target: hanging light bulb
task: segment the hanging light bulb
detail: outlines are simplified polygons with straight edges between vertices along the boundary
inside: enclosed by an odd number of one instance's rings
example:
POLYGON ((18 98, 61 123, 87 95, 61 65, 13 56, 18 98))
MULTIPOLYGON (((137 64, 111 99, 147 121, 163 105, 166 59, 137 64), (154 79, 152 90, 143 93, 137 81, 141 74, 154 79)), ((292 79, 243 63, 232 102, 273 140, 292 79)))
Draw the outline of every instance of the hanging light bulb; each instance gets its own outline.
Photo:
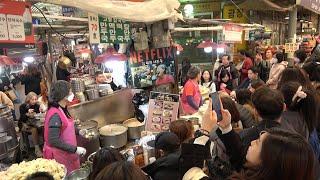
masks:
POLYGON ((176 54, 179 55, 180 55, 180 51, 177 51, 176 54))
POLYGON ((212 47, 205 47, 204 50, 205 53, 211 53, 212 51, 212 47))
POLYGON ((192 4, 186 4, 184 7, 184 12, 186 16, 187 17, 192 18, 193 16, 193 14, 194 8, 192 4))

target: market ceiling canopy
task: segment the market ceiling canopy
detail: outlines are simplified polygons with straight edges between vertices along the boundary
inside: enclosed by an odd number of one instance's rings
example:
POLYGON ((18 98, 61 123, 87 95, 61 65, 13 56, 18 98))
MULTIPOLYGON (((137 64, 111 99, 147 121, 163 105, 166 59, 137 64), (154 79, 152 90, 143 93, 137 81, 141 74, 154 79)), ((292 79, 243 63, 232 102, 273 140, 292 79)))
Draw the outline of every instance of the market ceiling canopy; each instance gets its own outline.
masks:
POLYGON ((178 19, 183 19, 182 14, 180 14, 175 10, 179 8, 180 4, 178 0, 154 0, 142 2, 117 1, 113 0, 87 0, 89 1, 81 0, 40 0, 38 1, 43 2, 55 4, 75 7, 86 11, 95 13, 110 17, 126 20, 133 22, 153 22, 171 18, 178 19))

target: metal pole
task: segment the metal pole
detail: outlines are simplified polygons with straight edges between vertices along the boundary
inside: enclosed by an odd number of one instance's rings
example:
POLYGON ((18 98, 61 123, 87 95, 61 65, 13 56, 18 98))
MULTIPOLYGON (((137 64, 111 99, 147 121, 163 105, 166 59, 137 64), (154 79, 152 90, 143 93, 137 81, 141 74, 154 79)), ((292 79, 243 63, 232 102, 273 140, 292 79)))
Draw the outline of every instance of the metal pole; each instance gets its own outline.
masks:
MULTIPOLYGON (((294 43, 296 43, 296 37, 297 21, 297 6, 293 7, 291 11, 289 13, 289 29, 288 31, 289 42, 294 43)), ((294 53, 288 53, 288 58, 289 64, 292 64, 293 63, 292 58, 293 60, 294 53)))

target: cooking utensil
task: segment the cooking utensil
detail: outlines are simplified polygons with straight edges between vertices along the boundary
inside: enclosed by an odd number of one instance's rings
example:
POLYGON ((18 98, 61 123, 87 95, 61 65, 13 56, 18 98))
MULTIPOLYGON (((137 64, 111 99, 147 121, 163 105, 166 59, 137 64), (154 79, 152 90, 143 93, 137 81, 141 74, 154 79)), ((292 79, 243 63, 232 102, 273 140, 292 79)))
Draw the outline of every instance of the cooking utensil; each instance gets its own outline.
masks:
POLYGON ((101 127, 99 130, 100 136, 100 141, 102 146, 105 147, 121 148, 127 144, 127 134, 128 128, 122 125, 118 124, 112 124, 101 127))
POLYGON ((131 139, 137 139, 141 138, 141 132, 144 131, 145 127, 145 124, 140 122, 135 118, 130 118, 132 119, 129 119, 123 122, 123 125, 127 127, 128 129, 128 138, 131 139))
POLYGON ((89 179, 90 171, 89 169, 85 168, 80 168, 82 169, 78 169, 73 171, 68 175, 67 179, 70 180, 87 180, 89 179))

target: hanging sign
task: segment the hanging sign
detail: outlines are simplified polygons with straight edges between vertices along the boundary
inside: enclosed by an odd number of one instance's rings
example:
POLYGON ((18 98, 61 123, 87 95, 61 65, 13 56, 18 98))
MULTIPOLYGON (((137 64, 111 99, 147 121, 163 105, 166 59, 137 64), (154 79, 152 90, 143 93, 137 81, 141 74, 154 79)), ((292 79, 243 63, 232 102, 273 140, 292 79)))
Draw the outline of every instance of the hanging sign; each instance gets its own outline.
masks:
POLYGON ((138 51, 134 51, 130 52, 130 56, 129 61, 131 79, 129 79, 129 83, 133 85, 134 87, 139 88, 153 86, 157 85, 170 84, 170 83, 174 84, 175 66, 174 67, 175 49, 172 47, 165 47, 167 48, 150 49, 138 51), (160 74, 161 78, 158 78, 160 74))
POLYGON ((90 43, 126 43, 130 41, 130 23, 127 21, 125 21, 118 19, 108 17, 104 17, 97 14, 92 13, 88 13, 89 31, 90 39, 90 43))
POLYGON ((303 7, 312 11, 318 14, 320 14, 320 1, 318 0, 297 0, 296 3, 297 4, 303 6, 303 7))
POLYGON ((100 37, 99 26, 98 15, 93 13, 88 13, 88 18, 89 34, 89 39, 91 44, 96 44, 100 43, 100 37))
POLYGON ((285 53, 293 53, 297 50, 299 49, 299 45, 296 43, 286 43, 285 46, 285 53))
POLYGON ((224 25, 223 28, 224 41, 229 42, 242 42, 242 36, 243 28, 241 26, 228 24, 226 25, 224 25))
POLYGON ((169 126, 171 122, 176 120, 178 115, 179 103, 179 95, 175 94, 171 94, 155 92, 151 91, 149 101, 148 118, 146 122, 146 130, 149 131, 153 132, 158 133, 162 131, 167 131, 169 130, 169 126))
POLYGON ((20 47, 35 48, 34 41, 34 33, 32 25, 31 7, 30 3, 5 0, 0 2, 0 48, 22 48, 20 47))
POLYGON ((99 21, 100 39, 100 43, 124 43, 129 42, 130 38, 130 26, 129 22, 118 19, 112 18, 105 18, 101 16, 99 16, 99 21))

